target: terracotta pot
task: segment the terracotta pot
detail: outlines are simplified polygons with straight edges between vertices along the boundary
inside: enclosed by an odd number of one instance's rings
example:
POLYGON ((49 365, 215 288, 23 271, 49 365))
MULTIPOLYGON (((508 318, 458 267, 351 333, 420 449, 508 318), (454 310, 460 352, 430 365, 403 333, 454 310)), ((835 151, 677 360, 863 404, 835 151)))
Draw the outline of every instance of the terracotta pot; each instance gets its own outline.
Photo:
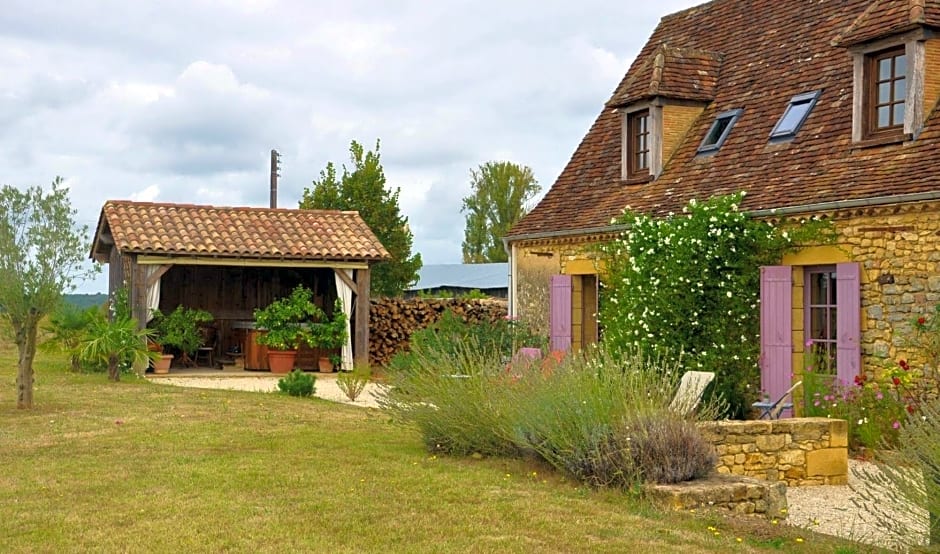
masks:
POLYGON ((268 349, 268 363, 271 373, 284 374, 290 373, 293 369, 297 352, 296 350, 276 350, 268 349))
POLYGON ((155 374, 168 374, 171 363, 174 357, 173 355, 161 355, 159 360, 154 360, 153 365, 155 374))
POLYGON ((329 373, 333 372, 333 365, 329 358, 330 357, 321 356, 318 360, 318 368, 321 373, 329 373))

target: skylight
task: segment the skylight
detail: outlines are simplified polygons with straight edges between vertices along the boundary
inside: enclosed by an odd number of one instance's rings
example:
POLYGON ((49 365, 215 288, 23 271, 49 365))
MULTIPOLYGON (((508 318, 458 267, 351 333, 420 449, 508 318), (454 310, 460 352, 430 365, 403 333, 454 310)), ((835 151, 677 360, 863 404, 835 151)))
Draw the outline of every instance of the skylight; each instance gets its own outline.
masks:
POLYGON ((792 138, 799 130, 812 110, 820 94, 820 90, 808 93, 802 94, 793 97, 784 112, 782 116, 775 126, 770 136, 771 139, 792 138))
POLYGON ((730 132, 734 124, 743 111, 739 109, 729 111, 719 114, 696 152, 703 153, 716 151, 720 148, 730 132))

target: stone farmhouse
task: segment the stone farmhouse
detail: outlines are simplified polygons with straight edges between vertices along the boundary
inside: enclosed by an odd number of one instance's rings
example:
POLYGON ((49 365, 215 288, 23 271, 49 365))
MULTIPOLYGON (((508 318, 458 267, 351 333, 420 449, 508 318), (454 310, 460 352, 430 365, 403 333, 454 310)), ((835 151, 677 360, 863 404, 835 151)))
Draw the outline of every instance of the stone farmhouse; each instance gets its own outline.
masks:
POLYGON ((534 321, 546 320, 553 348, 576 349, 598 340, 597 307, 603 300, 603 269, 589 247, 617 235, 612 221, 627 207, 657 216, 679 211, 689 200, 746 191, 743 208, 755 217, 772 219, 820 216, 831 220, 837 232, 837 242, 807 247, 762 270, 762 387, 774 397, 800 377, 806 340, 832 358, 838 378, 848 382, 861 372, 875 372, 909 354, 900 338, 916 314, 929 311, 940 301, 940 26, 940 0, 717 0, 664 17, 609 99, 547 195, 505 238, 511 254, 511 314, 534 321))

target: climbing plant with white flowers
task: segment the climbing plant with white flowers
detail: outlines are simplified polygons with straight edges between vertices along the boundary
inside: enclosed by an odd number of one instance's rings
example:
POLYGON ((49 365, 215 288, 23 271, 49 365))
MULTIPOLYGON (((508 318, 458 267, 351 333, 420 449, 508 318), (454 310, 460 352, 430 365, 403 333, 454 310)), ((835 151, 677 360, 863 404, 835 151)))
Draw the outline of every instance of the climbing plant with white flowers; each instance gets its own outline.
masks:
POLYGON ((690 201, 680 214, 653 217, 628 210, 614 222, 627 227, 620 237, 602 247, 608 270, 602 295, 600 318, 606 344, 616 347, 639 347, 651 353, 677 355, 681 350, 686 370, 716 371, 716 390, 729 404, 729 415, 741 416, 759 392, 759 298, 760 266, 778 264, 784 252, 807 239, 815 241, 828 240, 828 223, 819 220, 803 221, 784 229, 746 215, 739 209, 744 192, 712 198, 704 202, 690 201))

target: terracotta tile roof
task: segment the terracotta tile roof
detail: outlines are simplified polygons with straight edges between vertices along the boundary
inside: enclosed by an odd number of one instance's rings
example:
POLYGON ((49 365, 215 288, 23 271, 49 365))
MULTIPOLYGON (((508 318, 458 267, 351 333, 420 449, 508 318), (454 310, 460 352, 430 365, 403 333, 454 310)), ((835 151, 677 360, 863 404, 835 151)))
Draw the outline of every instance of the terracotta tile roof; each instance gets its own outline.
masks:
POLYGON ((858 44, 915 28, 921 25, 940 26, 940 7, 934 2, 928 2, 924 0, 875 0, 870 5, 839 37, 836 42, 839 46, 847 46, 858 44))
POLYGON ((162 255, 185 255, 274 259, 327 260, 355 260, 376 261, 388 258, 389 254, 357 212, 236 207, 224 207, 108 200, 103 206, 93 247, 93 256, 101 254, 102 235, 109 232, 117 248, 122 252, 162 255))
POLYGON ((654 55, 647 58, 638 69, 629 73, 627 78, 608 103, 610 107, 622 106, 640 100, 658 96, 674 99, 712 101, 722 58, 720 54, 689 48, 674 48, 664 44, 657 49, 654 55))
MULTIPOLYGON (((606 227, 625 207, 656 214, 679 211, 690 199, 746 190, 744 209, 753 210, 940 190, 936 176, 940 165, 940 108, 925 106, 928 117, 924 131, 912 142, 857 149, 851 141, 853 76, 851 58, 845 48, 834 45, 835 39, 874 3, 870 0, 716 0, 663 18, 615 91, 625 91, 664 43, 674 48, 721 53, 722 61, 712 101, 694 123, 656 181, 631 185, 621 180, 621 114, 605 106, 548 193, 532 211, 511 229, 509 238, 549 233, 572 232, 606 227), (769 143, 769 135, 793 95, 822 90, 817 104, 796 136, 788 142, 769 143), (696 150, 717 114, 734 109, 744 110, 719 152, 696 156, 696 150)), ((940 0, 925 0, 926 14, 940 11, 940 0)))

